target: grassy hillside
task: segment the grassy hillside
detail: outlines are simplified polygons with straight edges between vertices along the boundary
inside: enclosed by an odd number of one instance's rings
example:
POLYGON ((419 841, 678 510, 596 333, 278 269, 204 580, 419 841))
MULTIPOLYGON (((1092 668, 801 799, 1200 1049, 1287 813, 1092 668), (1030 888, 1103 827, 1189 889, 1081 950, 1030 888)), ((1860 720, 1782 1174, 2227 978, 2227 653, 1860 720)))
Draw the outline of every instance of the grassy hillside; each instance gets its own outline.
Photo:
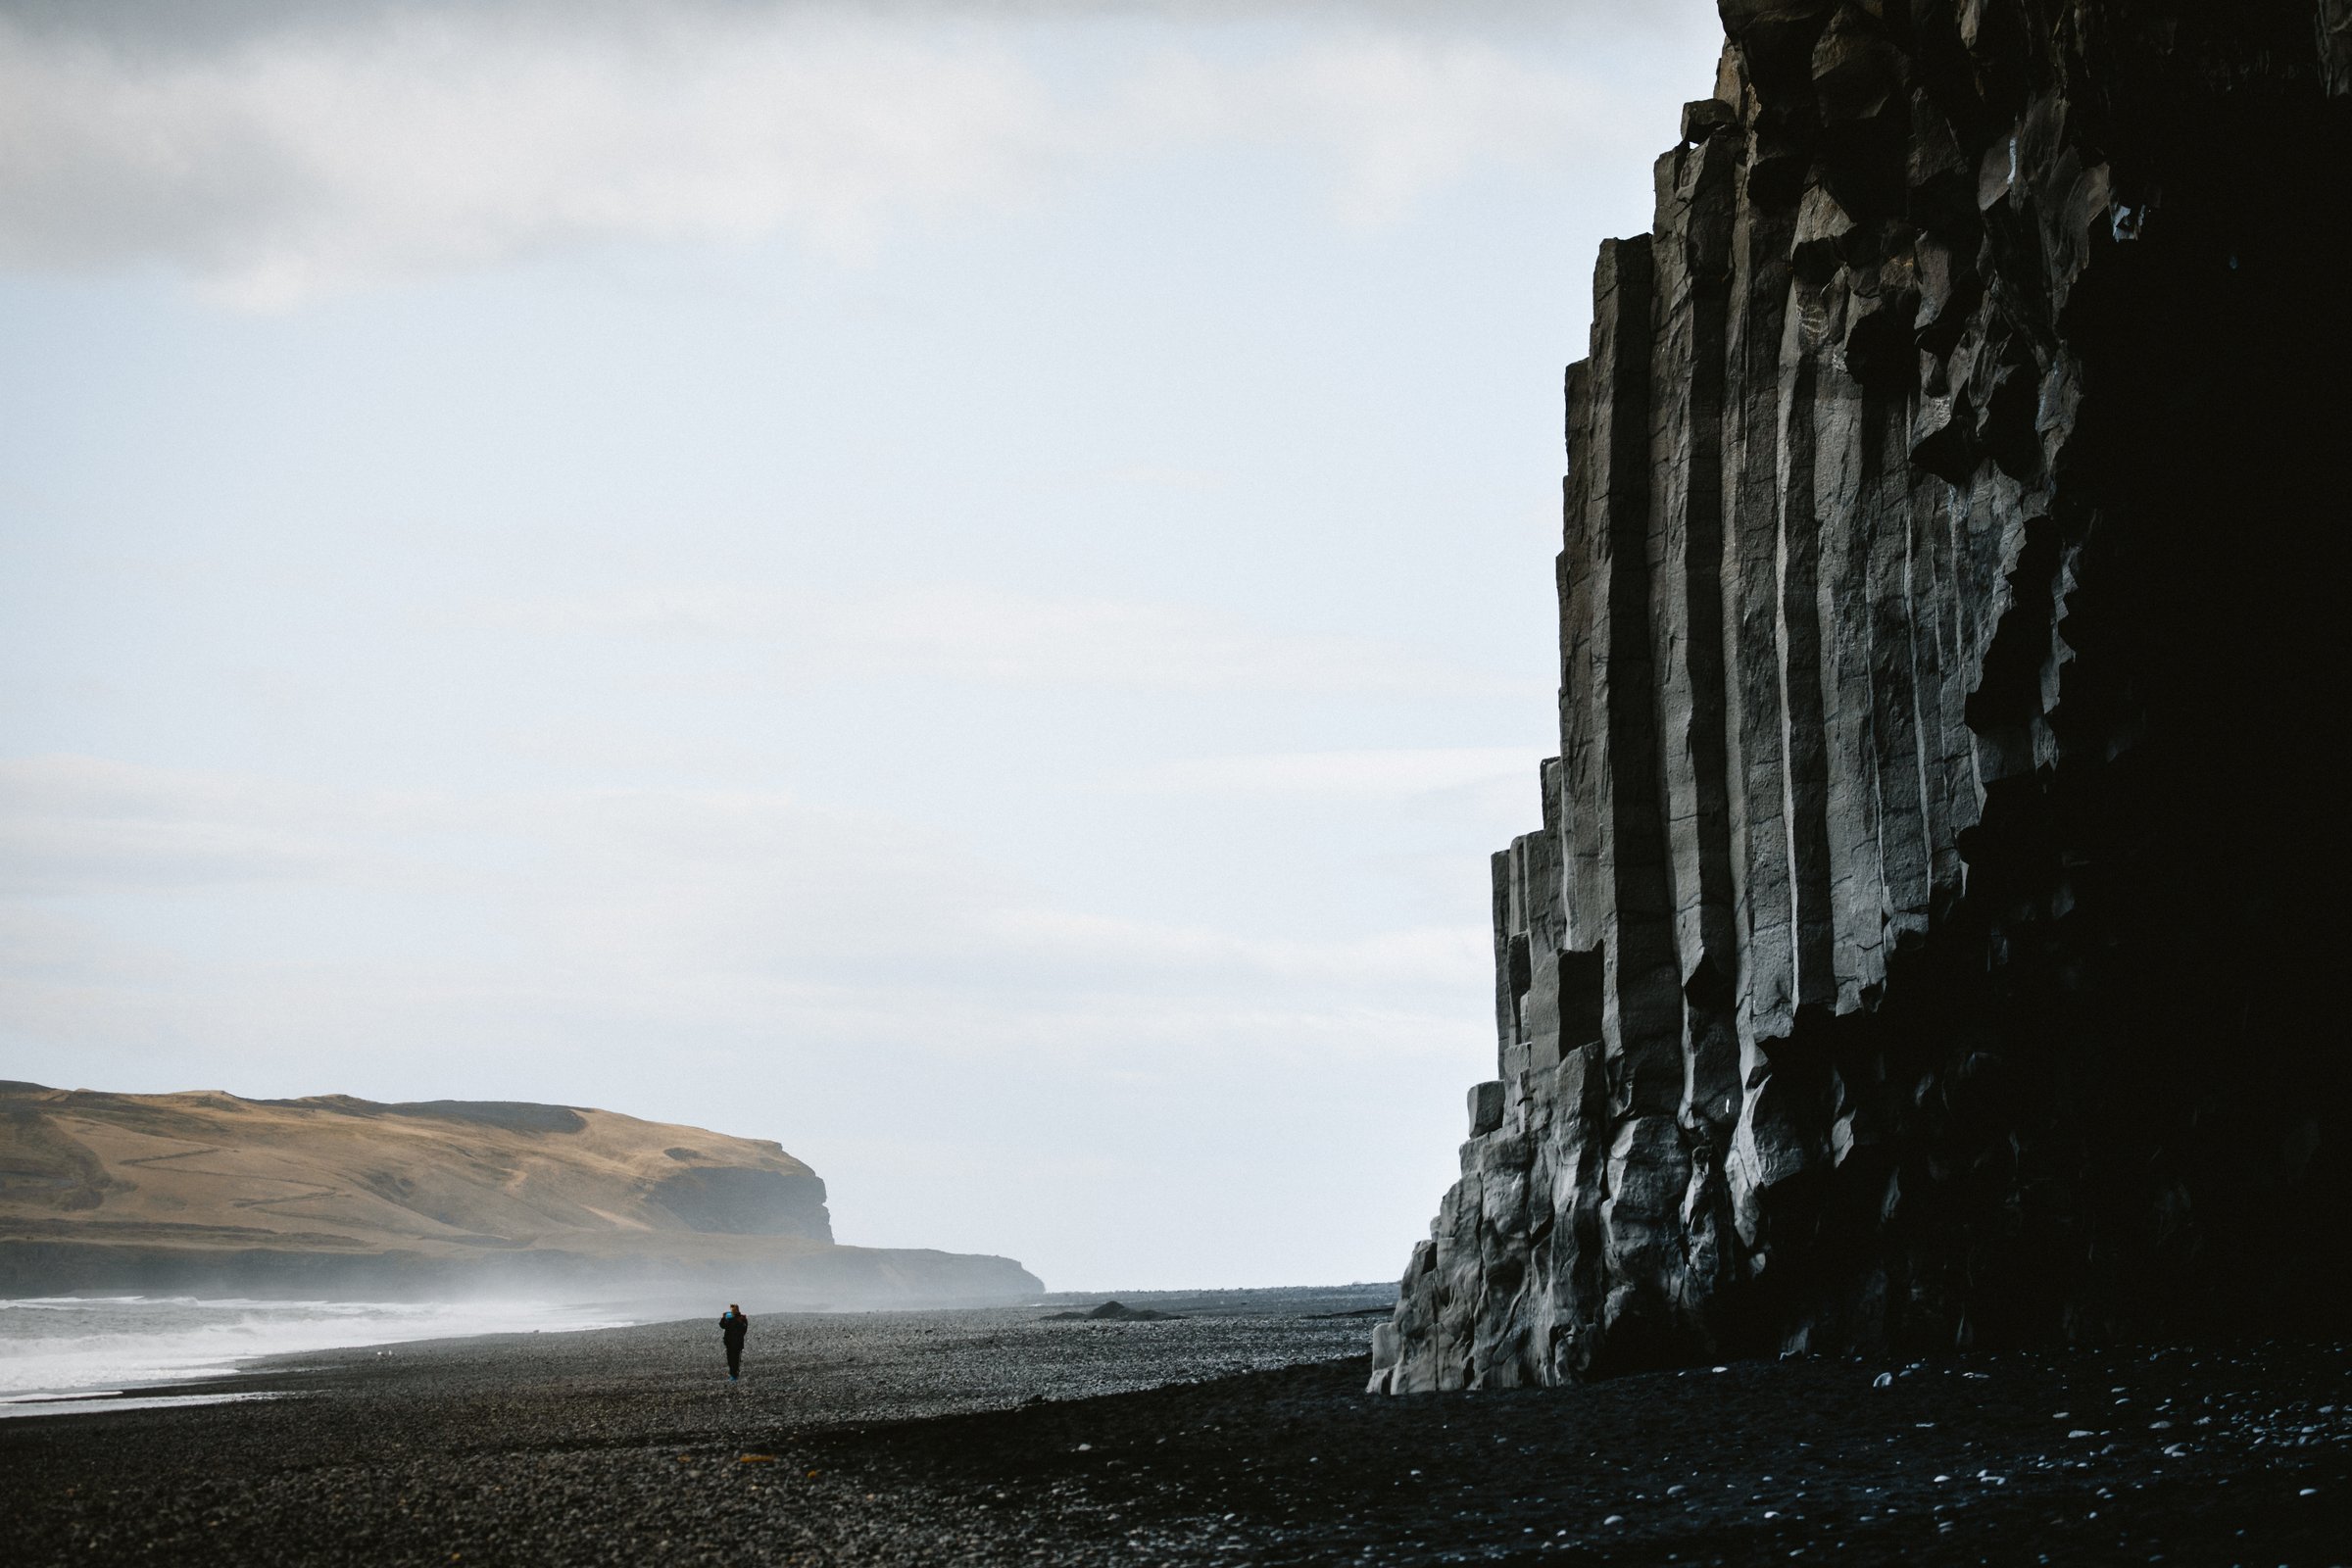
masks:
POLYGON ((260 1102, 212 1091, 137 1097, 0 1082, 0 1291, 21 1294, 122 1288, 430 1291, 465 1285, 510 1285, 599 1292, 748 1280, 794 1298, 855 1304, 1018 1298, 1042 1288, 1009 1260, 835 1247, 821 1178, 776 1145, 582 1107, 485 1102, 372 1102, 337 1096, 260 1102))

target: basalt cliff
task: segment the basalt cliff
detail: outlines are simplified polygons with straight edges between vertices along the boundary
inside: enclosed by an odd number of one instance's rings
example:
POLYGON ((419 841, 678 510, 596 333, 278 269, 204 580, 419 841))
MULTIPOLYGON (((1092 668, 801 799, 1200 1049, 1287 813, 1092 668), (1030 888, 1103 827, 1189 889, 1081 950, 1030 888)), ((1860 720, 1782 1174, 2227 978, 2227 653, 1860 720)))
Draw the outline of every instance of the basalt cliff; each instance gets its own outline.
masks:
POLYGON ((2343 913, 2344 530, 2352 416, 2352 0, 1721 0, 1727 42, 1713 93, 1684 110, 1682 144, 1657 162, 1654 231, 1602 247, 1590 356, 1567 372, 1559 757, 1542 770, 1542 825, 1493 861, 1499 1072, 1472 1091, 1462 1169, 1374 1342, 1375 1392, 1546 1384, 1702 1356, 1975 1347, 2132 1334, 2342 1325, 2348 1226, 2343 913))
POLYGON ((0 1295, 25 1296, 125 1291, 393 1298, 494 1293, 681 1299, 710 1297, 803 1306, 992 1304, 1032 1299, 1044 1286, 1008 1258, 836 1246, 822 1179, 776 1145, 577 1106, 487 1102, 372 1102, 342 1096, 261 1102, 214 1092, 122 1096, 0 1081, 0 1295))

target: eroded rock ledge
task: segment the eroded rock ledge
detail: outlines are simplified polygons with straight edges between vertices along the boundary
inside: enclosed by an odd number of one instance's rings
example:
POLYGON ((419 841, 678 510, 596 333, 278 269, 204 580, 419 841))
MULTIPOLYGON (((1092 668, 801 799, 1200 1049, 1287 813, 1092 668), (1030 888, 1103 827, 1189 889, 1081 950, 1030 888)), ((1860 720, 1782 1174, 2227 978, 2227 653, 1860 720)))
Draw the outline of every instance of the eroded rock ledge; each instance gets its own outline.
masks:
POLYGON ((1714 95, 1685 110, 1683 144, 1659 160, 1654 232, 1602 247, 1590 358, 1568 371, 1560 756, 1542 771, 1543 826, 1494 858, 1499 1075, 1474 1090, 1462 1169, 1375 1341, 1375 1392, 1552 1383, 1701 1355, 1984 1345, 2152 1328, 2343 1320, 2328 1281, 2347 1264, 2342 913, 2341 611, 2352 151, 2352 3, 2121 0, 1721 0, 1728 39, 1714 95))

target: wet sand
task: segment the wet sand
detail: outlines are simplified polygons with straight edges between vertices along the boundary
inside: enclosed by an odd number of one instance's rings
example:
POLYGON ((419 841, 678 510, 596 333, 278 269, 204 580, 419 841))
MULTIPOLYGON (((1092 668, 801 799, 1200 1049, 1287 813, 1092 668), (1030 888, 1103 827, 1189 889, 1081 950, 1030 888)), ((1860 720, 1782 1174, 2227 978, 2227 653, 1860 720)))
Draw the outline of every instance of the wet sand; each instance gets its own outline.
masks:
POLYGON ((1366 1398, 1363 1320, 1305 1315, 1329 1302, 1268 1299, 1240 1314, 1152 1323, 1041 1322, 1042 1310, 757 1319, 744 1384, 729 1387, 710 1323, 454 1341, 315 1355, 203 1392, 270 1391, 284 1397, 0 1423, 0 1554, 11 1563, 1425 1563, 1446 1561, 1670 1563, 2344 1563, 2352 1551, 2352 1348, 2311 1345, 1960 1356, 1912 1365, 1797 1360, 1636 1377, 1575 1391, 1366 1398))

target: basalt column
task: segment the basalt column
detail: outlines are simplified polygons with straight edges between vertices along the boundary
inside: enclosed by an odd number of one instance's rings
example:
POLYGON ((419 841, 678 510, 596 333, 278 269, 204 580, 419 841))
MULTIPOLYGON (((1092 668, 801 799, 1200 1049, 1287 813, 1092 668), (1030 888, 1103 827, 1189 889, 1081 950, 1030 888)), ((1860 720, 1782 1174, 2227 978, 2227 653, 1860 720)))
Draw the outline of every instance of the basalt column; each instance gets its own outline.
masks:
POLYGON ((1971 1346, 2121 1334, 2341 1325, 2333 1280, 2352 1266, 2344 1008, 2343 539, 2352 434, 2352 11, 2340 0, 2201 6, 2153 0, 1722 0, 1728 40, 1713 95, 1685 109, 1683 144, 1658 161, 1654 231, 1602 247, 1590 356, 1567 372, 1559 756, 1541 770, 1542 825, 1493 859, 1499 1073, 1472 1090, 1462 1169, 1373 1345, 1376 1392, 1546 1384, 1702 1355, 1971 1346))

